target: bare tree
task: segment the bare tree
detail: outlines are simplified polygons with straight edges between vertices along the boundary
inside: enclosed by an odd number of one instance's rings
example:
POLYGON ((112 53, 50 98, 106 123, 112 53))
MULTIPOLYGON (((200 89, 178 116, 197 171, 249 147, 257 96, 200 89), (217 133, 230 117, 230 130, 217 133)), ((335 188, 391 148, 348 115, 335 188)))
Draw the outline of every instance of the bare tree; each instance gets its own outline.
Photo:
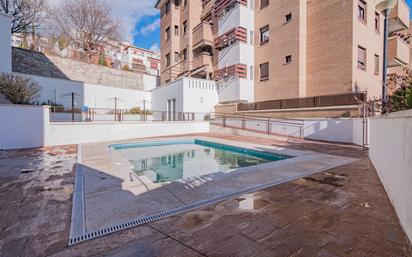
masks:
POLYGON ((39 98, 40 92, 40 88, 38 84, 29 78, 14 74, 8 73, 0 73, 0 93, 1 97, 13 104, 32 104, 39 98))
POLYGON ((59 6, 54 10, 53 19, 58 29, 61 33, 69 38, 86 52, 89 58, 93 51, 97 51, 104 41, 111 39, 116 39, 118 36, 118 23, 112 16, 111 9, 105 0, 63 0, 59 6))
POLYGON ((12 16, 12 22, 11 33, 30 33, 34 34, 41 24, 45 17, 46 13, 47 4, 45 0, 0 0, 0 12, 12 16))

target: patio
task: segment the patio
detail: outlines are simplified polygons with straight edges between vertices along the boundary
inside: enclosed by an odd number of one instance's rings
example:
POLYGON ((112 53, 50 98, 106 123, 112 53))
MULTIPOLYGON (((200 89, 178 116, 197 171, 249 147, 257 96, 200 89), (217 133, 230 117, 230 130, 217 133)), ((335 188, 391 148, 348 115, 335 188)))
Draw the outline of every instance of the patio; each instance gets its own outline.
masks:
POLYGON ((297 140, 279 141, 237 136, 231 136, 208 133, 202 136, 269 146, 286 147, 293 150, 315 151, 319 153, 360 159, 353 163, 266 189, 227 200, 184 214, 153 222, 79 244, 71 247, 67 247, 69 232, 74 176, 74 165, 76 161, 76 146, 69 146, 4 152, 0 153, 1 213, 0 251, 2 256, 206 256, 412 256, 412 248, 400 225, 393 208, 365 151, 361 147, 297 140))

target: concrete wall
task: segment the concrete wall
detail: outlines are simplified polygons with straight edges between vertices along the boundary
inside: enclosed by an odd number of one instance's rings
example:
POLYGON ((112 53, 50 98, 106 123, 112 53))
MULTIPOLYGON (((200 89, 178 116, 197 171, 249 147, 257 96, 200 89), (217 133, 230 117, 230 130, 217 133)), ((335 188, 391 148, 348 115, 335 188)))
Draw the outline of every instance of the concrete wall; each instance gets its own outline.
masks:
POLYGON ((8 16, 1 13, 0 14, 0 67, 0 73, 3 72, 11 72, 11 22, 11 18, 8 16))
POLYGON ((48 128, 45 144, 49 146, 56 145, 77 144, 81 143, 104 142, 120 140, 141 138, 148 137, 166 136, 196 133, 204 133, 209 132, 209 122, 159 122, 139 123, 135 122, 135 123, 70 123, 53 123, 48 128))
POLYGON ((146 91, 130 89, 83 83, 84 82, 62 79, 58 79, 31 75, 19 74, 21 75, 29 77, 38 83, 42 89, 40 94, 39 103, 48 103, 53 102, 61 104, 67 108, 71 108, 71 98, 68 94, 73 92, 76 94, 75 99, 75 107, 80 108, 84 106, 91 108, 114 108, 114 97, 118 97, 120 99, 118 102, 118 108, 123 109, 130 109, 134 107, 143 107, 143 100, 146 100, 146 108, 150 110, 151 96, 150 92, 146 91))
POLYGON ((1 119, 0 132, 0 149, 6 149, 29 148, 42 146, 45 139, 45 130, 49 123, 49 107, 19 105, 0 105, 0 115, 1 119))
POLYGON ((412 110, 396 113, 386 116, 370 119, 370 158, 394 206, 400 222, 409 238, 412 242, 412 149, 412 110))
POLYGON ((209 132, 209 122, 125 122, 121 123, 107 122, 103 122, 89 123, 85 122, 55 123, 50 123, 49 107, 43 106, 5 105, 0 105, 0 117, 2 117, 2 123, 0 127, 0 149, 16 149, 58 145, 110 141, 138 138, 196 133, 204 133, 209 132))
POLYGON ((216 85, 215 81, 189 78, 181 78, 151 91, 152 97, 152 110, 157 111, 167 111, 167 99, 176 99, 176 112, 189 112, 208 113, 214 111, 214 107, 218 102, 218 97, 216 85))

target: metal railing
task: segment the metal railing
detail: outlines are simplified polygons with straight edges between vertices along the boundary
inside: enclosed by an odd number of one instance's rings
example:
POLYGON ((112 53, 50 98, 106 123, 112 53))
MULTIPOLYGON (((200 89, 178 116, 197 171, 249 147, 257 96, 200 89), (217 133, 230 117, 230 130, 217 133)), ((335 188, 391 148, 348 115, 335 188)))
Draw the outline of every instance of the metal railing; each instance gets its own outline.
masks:
POLYGON ((358 93, 327 95, 302 98, 287 99, 258 102, 247 104, 239 104, 237 110, 240 111, 266 110, 275 109, 283 109, 302 108, 325 107, 335 106, 350 105, 358 105, 365 101, 366 101, 366 95, 363 91, 358 93))
POLYGON ((279 135, 291 137, 302 138, 304 137, 304 121, 296 119, 285 119, 262 117, 230 114, 220 113, 210 113, 210 123, 213 125, 244 130, 272 135, 279 135))
POLYGON ((155 111, 147 110, 143 110, 135 111, 127 109, 95 108, 88 108, 87 110, 73 109, 64 109, 63 107, 55 108, 52 107, 50 111, 50 121, 53 122, 156 122, 179 121, 185 121, 189 122, 194 121, 210 121, 210 113, 184 112, 155 111))

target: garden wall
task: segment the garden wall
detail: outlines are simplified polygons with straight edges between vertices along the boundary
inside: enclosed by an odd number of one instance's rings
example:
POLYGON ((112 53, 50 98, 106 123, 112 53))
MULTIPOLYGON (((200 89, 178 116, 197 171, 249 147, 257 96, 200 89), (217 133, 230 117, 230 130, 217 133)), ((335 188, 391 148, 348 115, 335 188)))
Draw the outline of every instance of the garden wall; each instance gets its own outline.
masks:
POLYGON ((394 113, 384 116, 370 119, 370 158, 395 208, 396 212, 405 231, 412 242, 412 110, 408 111, 394 113))

